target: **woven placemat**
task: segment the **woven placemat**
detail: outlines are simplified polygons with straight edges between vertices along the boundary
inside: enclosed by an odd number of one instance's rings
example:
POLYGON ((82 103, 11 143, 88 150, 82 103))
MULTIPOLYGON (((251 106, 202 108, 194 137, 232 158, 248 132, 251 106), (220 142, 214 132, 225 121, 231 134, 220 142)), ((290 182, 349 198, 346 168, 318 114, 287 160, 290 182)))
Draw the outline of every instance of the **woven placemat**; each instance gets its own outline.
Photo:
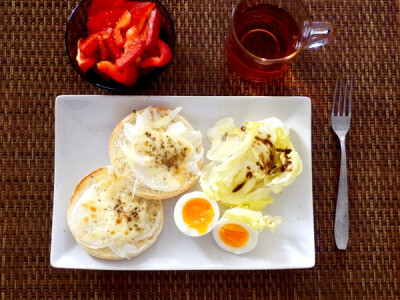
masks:
POLYGON ((1 140, 0 238, 1 260, 0 294, 2 299, 32 298, 51 299, 65 298, 146 299, 399 299, 400 292, 399 193, 400 182, 399 119, 399 1, 368 0, 364 1, 312 1, 306 2, 315 20, 328 20, 337 25, 339 34, 335 42, 320 49, 304 51, 296 60, 289 74, 278 82, 263 84, 245 82, 230 71, 225 65, 224 42, 230 13, 235 1, 220 0, 162 1, 174 19, 177 36, 175 60, 157 80, 138 90, 136 94, 165 95, 300 95, 312 98, 312 138, 314 213, 315 221, 316 266, 308 270, 253 271, 222 271, 116 272, 52 269, 49 263, 54 174, 54 105, 56 96, 63 94, 110 94, 83 81, 69 63, 64 48, 64 31, 67 18, 77 1, 4 0, 0 3, 1 13, 1 104, 0 108, 1 140), (335 79, 345 73, 354 75, 355 85, 351 130, 348 136, 348 153, 350 220, 350 239, 348 250, 344 252, 336 250, 333 235, 333 223, 338 181, 340 152, 339 143, 329 124, 330 107, 335 79))

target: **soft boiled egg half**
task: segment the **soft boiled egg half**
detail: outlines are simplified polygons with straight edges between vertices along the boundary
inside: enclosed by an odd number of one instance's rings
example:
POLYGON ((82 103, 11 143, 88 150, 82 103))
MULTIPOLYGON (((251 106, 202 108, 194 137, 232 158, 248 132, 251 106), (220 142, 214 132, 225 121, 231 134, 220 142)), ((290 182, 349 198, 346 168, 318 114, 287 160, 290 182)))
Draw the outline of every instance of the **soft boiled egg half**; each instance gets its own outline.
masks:
POLYGON ((213 229, 219 218, 219 207, 216 201, 209 199, 205 193, 197 191, 183 195, 176 203, 174 211, 174 219, 176 225, 181 232, 189 236, 194 237, 205 235, 213 229))
POLYGON ((236 254, 243 254, 249 252, 255 248, 257 244, 258 240, 259 231, 251 228, 250 226, 245 223, 237 221, 231 221, 230 219, 222 217, 217 223, 213 231, 213 236, 217 244, 223 249, 229 252, 236 254))
POLYGON ((268 215, 262 215, 262 212, 243 208, 235 207, 225 211, 222 217, 217 223, 213 230, 213 236, 216 242, 222 249, 235 254, 243 254, 249 252, 255 248, 257 244, 259 233, 265 228, 269 228, 272 232, 281 222, 281 217, 272 217, 268 215))

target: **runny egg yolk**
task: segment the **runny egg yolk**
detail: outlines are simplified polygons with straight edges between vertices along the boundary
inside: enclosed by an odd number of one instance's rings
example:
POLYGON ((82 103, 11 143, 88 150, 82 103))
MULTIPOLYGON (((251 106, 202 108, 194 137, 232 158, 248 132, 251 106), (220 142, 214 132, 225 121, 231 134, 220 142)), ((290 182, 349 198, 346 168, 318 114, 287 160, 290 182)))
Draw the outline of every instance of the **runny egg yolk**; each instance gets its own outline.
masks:
POLYGON ((249 234, 247 230, 243 227, 237 224, 230 223, 223 226, 219 229, 219 236, 222 242, 224 242, 227 246, 235 248, 240 248, 246 245, 249 239, 249 234))
POLYGON ((206 232, 208 228, 208 226, 212 221, 214 214, 213 208, 210 203, 206 200, 202 198, 193 198, 186 202, 183 208, 182 213, 183 220, 188 226, 188 227, 196 229, 199 234, 202 234, 206 232))

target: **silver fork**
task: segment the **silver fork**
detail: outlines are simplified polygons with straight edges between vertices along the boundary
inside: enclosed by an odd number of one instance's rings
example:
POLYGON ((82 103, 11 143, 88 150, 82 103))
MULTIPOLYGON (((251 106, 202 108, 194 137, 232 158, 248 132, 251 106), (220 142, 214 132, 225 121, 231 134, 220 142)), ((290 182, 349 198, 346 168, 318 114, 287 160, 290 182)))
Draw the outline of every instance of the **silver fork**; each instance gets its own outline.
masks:
POLYGON ((341 250, 345 250, 347 246, 349 232, 348 209, 348 193, 347 178, 346 155, 345 138, 350 126, 351 116, 351 101, 353 86, 353 76, 349 79, 343 78, 340 81, 336 80, 334 95, 332 106, 331 119, 332 128, 340 140, 341 150, 341 163, 338 190, 338 195, 336 207, 335 222, 334 232, 336 245, 341 250))

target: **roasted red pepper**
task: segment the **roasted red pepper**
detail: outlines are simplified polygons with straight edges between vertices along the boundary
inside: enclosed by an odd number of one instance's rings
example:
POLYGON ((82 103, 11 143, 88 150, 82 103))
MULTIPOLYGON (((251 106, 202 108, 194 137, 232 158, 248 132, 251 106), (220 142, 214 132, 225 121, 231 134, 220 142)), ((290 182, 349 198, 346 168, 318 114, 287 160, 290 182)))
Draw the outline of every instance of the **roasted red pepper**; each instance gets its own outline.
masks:
POLYGON ((114 28, 116 24, 123 14, 128 12, 126 9, 122 8, 110 8, 112 9, 108 9, 100 11, 87 22, 87 28, 89 33, 91 33, 103 30, 109 28, 114 28))
POLYGON ((155 3, 149 2, 142 2, 134 7, 134 9, 130 10, 131 16, 131 21, 129 27, 129 28, 135 25, 139 32, 141 32, 146 21, 151 13, 155 7, 155 3))
POLYGON ((105 41, 106 44, 109 51, 109 55, 113 60, 114 61, 119 58, 120 58, 123 53, 123 48, 119 47, 116 42, 115 40, 115 36, 114 34, 110 34, 110 35, 105 41))
POLYGON ((80 47, 79 47, 83 39, 82 38, 78 40, 78 49, 76 59, 79 66, 81 70, 85 73, 92 67, 95 65, 98 58, 95 54, 91 56, 85 56, 80 49, 80 47))
POLYGON ((137 1, 126 1, 126 0, 121 4, 121 8, 122 7, 130 11, 131 11, 137 7, 138 6, 142 5, 143 2, 137 1))
POLYGON ((122 67, 128 64, 135 62, 138 57, 144 52, 145 48, 145 43, 140 39, 138 31, 136 27, 132 26, 126 33, 126 41, 124 45, 124 52, 121 56, 121 57, 116 60, 116 64, 118 67, 122 67))
POLYGON ((93 17, 98 13, 103 10, 109 9, 112 8, 121 7, 125 1, 123 0, 93 0, 90 6, 88 15, 89 19, 93 17))
POLYGON ((168 45, 160 39, 158 39, 156 46, 159 50, 161 55, 157 56, 151 57, 144 59, 141 65, 142 68, 146 68, 154 66, 159 67, 166 65, 172 58, 172 54, 170 49, 168 45))
POLYGON ((131 17, 131 13, 127 11, 123 14, 118 21, 115 26, 113 33, 116 45, 122 48, 125 42, 125 39, 120 31, 127 28, 130 26, 131 17))
POLYGON ((85 72, 90 68, 94 69, 98 74, 106 80, 112 79, 125 85, 130 86, 134 85, 140 75, 150 74, 154 68, 166 65, 172 58, 172 54, 167 44, 159 39, 162 22, 162 15, 155 7, 155 2, 142 2, 122 0, 93 0, 90 9, 87 25, 89 36, 85 39, 80 39, 78 46, 78 54, 76 59, 80 68, 85 72))
POLYGON ((81 51, 84 55, 89 56, 98 51, 99 47, 99 35, 98 33, 94 33, 90 35, 85 39, 80 41, 79 46, 78 46, 81 51))
POLYGON ((99 41, 100 55, 100 60, 107 60, 109 55, 106 47, 104 39, 100 39, 99 41))
POLYGON ((78 47, 85 56, 92 56, 96 53, 100 51, 101 58, 102 57, 107 57, 108 55, 103 41, 108 38, 111 32, 111 31, 110 27, 109 29, 97 32, 92 34, 87 38, 85 40, 81 40, 78 47))
POLYGON ((109 55, 109 52, 106 46, 105 40, 109 37, 113 29, 109 28, 105 30, 104 30, 99 33, 100 34, 99 39, 100 56, 100 60, 104 60, 108 59, 109 55))
POLYGON ((107 61, 100 61, 97 65, 98 70, 102 72, 107 75, 114 80, 127 86, 131 86, 135 84, 138 78, 138 74, 137 69, 135 63, 127 64, 123 67, 119 67, 111 62, 107 61))
POLYGON ((162 22, 162 17, 160 12, 156 9, 154 9, 151 13, 141 33, 141 37, 145 42, 146 44, 146 48, 150 49, 156 46, 157 42, 158 38, 159 39, 162 22))

